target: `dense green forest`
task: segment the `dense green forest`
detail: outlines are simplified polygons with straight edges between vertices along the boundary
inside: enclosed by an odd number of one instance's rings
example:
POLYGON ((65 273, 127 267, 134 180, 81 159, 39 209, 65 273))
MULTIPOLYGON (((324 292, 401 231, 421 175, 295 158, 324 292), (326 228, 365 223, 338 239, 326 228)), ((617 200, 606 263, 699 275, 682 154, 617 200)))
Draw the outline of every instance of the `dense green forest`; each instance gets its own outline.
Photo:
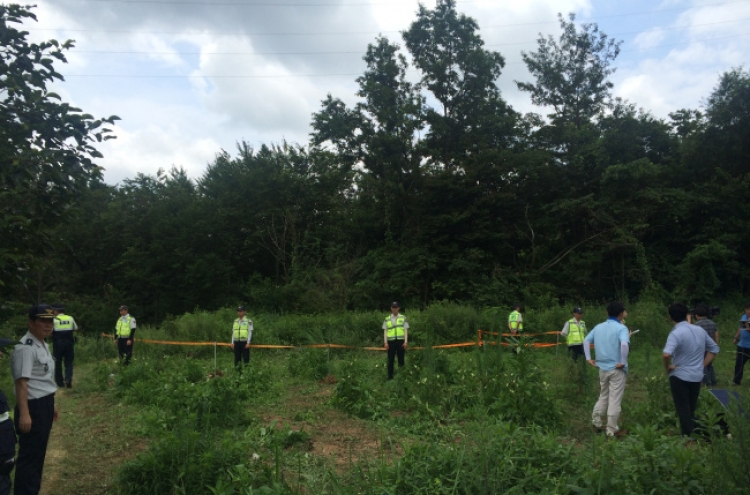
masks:
POLYGON ((395 298, 408 308, 445 300, 483 306, 552 301, 571 303, 648 295, 697 301, 750 293, 750 72, 739 66, 722 74, 700 109, 677 109, 665 120, 612 96, 611 77, 621 45, 591 24, 577 24, 573 16, 560 16, 560 35, 539 38, 537 50, 522 54, 532 79, 517 82, 541 113, 520 115, 504 99, 497 86, 505 62, 500 53, 484 49, 476 21, 461 14, 451 0, 440 0, 434 10, 423 7, 399 41, 377 37, 363 56, 368 68, 358 79, 358 103, 352 107, 330 94, 311 118, 310 143, 277 143, 255 149, 240 141, 234 154, 222 151, 195 180, 179 169, 134 177, 114 186, 102 182, 94 141, 103 140, 116 117, 98 120, 61 102, 45 86, 62 76, 57 72, 70 43, 28 44, 22 27, 34 14, 18 6, 0 7, 3 50, 0 59, 0 161, 0 290, 5 316, 35 300, 59 300, 110 314, 118 304, 129 304, 137 317, 154 322, 198 308, 211 310, 243 302, 258 310, 277 312, 317 312, 381 308, 395 298), (418 71, 418 81, 406 75, 418 71))

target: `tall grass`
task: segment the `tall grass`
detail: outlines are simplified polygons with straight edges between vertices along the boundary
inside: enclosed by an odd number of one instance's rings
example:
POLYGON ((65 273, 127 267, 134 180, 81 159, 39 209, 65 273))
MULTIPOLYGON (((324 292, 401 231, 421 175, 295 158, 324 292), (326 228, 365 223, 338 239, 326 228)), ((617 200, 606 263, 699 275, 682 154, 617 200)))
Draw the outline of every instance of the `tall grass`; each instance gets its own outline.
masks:
MULTIPOLYGON (((475 340, 477 329, 505 331, 508 308, 478 309, 441 302, 422 311, 406 311, 411 327, 405 367, 397 369, 394 381, 386 381, 385 355, 356 350, 331 351, 307 348, 286 351, 252 350, 250 367, 235 372, 228 348, 219 348, 215 367, 212 347, 164 346, 136 342, 134 362, 127 369, 116 363, 114 346, 109 339, 79 338, 79 360, 97 361, 92 384, 80 387, 85 391, 111 391, 117 399, 140 407, 141 432, 152 439, 150 448, 121 469, 119 476, 122 493, 244 494, 255 493, 405 494, 576 493, 630 493, 741 494, 748 484, 747 450, 750 446, 750 424, 736 409, 727 416, 733 439, 716 434, 710 443, 691 449, 682 445, 665 374, 660 363, 661 349, 672 326, 663 303, 644 300, 628 305, 627 325, 642 331, 633 337, 622 422, 633 434, 624 442, 607 442, 591 433, 590 414, 598 393, 597 371, 569 358, 563 345, 556 349, 493 346, 440 350, 431 345, 475 340), (369 427, 383 432, 382 454, 333 468, 313 451, 295 449, 295 443, 314 445, 315 437, 263 423, 257 407, 266 404, 275 416, 286 416, 278 397, 310 389, 330 371, 338 381, 329 403, 317 405, 322 410, 333 407, 369 427)), ((346 312, 315 316, 293 315, 250 315, 256 326, 253 343, 288 344, 335 343, 381 347, 384 312, 346 312)), ((235 313, 227 309, 178 316, 158 327, 139 327, 137 337, 187 341, 228 342, 235 313)), ((573 309, 552 304, 524 312, 527 332, 559 331, 573 309)), ((583 305, 589 329, 607 318, 604 305, 583 305)), ((733 363, 728 352, 716 360, 720 380, 728 381, 733 363)), ((717 321, 721 332, 730 327, 740 310, 724 309, 717 321)), ((699 408, 705 412, 712 403, 702 395, 699 408)))

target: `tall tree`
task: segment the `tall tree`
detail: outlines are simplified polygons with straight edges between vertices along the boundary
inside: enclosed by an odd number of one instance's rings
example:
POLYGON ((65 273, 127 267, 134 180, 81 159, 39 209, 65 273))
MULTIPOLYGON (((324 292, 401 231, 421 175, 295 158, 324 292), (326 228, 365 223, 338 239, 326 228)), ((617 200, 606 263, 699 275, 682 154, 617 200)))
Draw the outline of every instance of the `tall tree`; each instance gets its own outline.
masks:
POLYGON ((512 141, 516 115, 501 97, 496 81, 506 63, 501 54, 484 49, 484 42, 478 33, 479 27, 475 20, 457 12, 455 0, 439 0, 433 10, 420 5, 416 19, 403 34, 404 41, 412 57, 414 65, 422 72, 421 82, 439 103, 441 108, 428 108, 424 119, 430 130, 425 142, 435 166, 453 170, 457 167, 466 166, 465 157, 487 148, 507 148, 512 141))
POLYGON ((50 83, 63 80, 63 76, 55 70, 55 64, 67 62, 63 52, 74 46, 71 40, 61 43, 55 40, 31 44, 27 39, 28 32, 17 29, 17 25, 36 18, 30 8, 17 5, 0 5, 0 136, 0 265, 0 284, 8 275, 10 266, 29 262, 31 253, 39 254, 45 245, 44 237, 85 187, 101 177, 100 169, 93 160, 102 156, 93 144, 112 137, 108 125, 119 119, 115 116, 98 120, 65 102, 47 88, 50 83))
POLYGON ((414 228, 419 216, 415 215, 413 197, 420 180, 421 155, 416 135, 424 126, 424 99, 419 93, 419 88, 406 80, 407 63, 397 45, 380 36, 375 43, 369 45, 364 57, 367 67, 364 74, 357 79, 360 87, 357 95, 363 99, 350 110, 341 102, 330 97, 324 102, 323 109, 314 115, 312 141, 317 146, 326 143, 334 146, 343 159, 358 164, 357 187, 358 197, 365 202, 373 201, 372 217, 363 220, 370 229, 368 237, 376 236, 399 242, 403 233, 414 228))
POLYGON ((522 52, 522 57, 532 75, 537 79, 535 83, 517 82, 519 89, 530 93, 532 101, 536 105, 553 107, 553 112, 548 116, 557 124, 571 124, 579 129, 601 113, 610 98, 610 91, 613 85, 608 78, 616 69, 609 66, 619 54, 621 44, 600 31, 597 25, 593 23, 583 24, 579 29, 575 23, 575 15, 571 13, 567 22, 560 13, 558 16, 562 32, 558 41, 550 35, 546 37, 541 35, 538 39, 538 49, 534 52, 522 52))
POLYGON ((598 132, 593 123, 609 105, 613 83, 607 78, 616 70, 611 64, 619 54, 621 44, 600 31, 595 23, 582 24, 579 28, 575 23, 575 15, 571 13, 568 20, 558 13, 562 33, 557 41, 552 35, 545 37, 540 34, 536 52, 522 52, 522 57, 535 82, 516 82, 519 89, 530 93, 532 102, 538 106, 551 107, 552 111, 548 116, 550 122, 539 129, 537 139, 563 164, 574 164, 578 169, 578 175, 572 179, 574 183, 584 183, 591 178, 592 155, 596 152, 595 148, 598 132))

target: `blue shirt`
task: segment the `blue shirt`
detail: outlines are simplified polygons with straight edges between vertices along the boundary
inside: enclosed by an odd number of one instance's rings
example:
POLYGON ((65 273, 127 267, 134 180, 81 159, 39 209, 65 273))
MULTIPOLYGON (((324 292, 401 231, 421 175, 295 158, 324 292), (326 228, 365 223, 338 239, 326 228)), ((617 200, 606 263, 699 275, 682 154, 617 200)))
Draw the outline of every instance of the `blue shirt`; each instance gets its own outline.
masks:
MULTIPOLYGON (((744 328, 740 327, 740 339, 738 345, 744 348, 750 348, 750 332, 744 328)), ((747 314, 743 314, 740 321, 748 321, 748 317, 747 314)))
MULTIPOLYGON (((621 348, 621 344, 625 343, 629 344, 629 332, 626 326, 615 318, 609 318, 608 320, 595 326, 592 331, 588 334, 584 340, 584 346, 588 345, 587 342, 595 345, 595 349, 596 363, 600 370, 607 371, 615 370, 615 365, 622 362, 621 348)), ((627 372, 627 363, 624 370, 627 372)))
POLYGON ((672 364, 677 368, 669 374, 686 382, 702 382, 704 373, 703 363, 705 353, 709 352, 717 354, 720 348, 701 327, 683 321, 675 325, 668 337, 663 353, 672 355, 672 364))

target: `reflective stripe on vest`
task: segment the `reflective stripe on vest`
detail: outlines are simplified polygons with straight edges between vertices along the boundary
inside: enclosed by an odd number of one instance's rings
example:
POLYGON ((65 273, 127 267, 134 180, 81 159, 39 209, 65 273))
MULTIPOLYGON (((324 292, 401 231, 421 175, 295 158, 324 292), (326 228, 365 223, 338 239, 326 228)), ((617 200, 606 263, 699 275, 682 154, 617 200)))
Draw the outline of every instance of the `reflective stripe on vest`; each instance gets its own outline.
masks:
POLYGON ((66 315, 62 314, 55 317, 55 326, 54 331, 73 331, 73 317, 66 315))
POLYGON ((233 337, 235 341, 242 340, 247 340, 248 338, 250 321, 246 320, 240 321, 239 319, 235 319, 233 326, 233 337))
POLYGON ((508 321, 510 324, 511 329, 514 329, 523 330, 523 321, 519 322, 520 313, 518 311, 514 311, 509 314, 508 321))
POLYGON ((129 338, 131 334, 131 330, 130 326, 131 320, 131 316, 127 315, 125 321, 121 318, 117 320, 116 333, 117 337, 122 338, 129 338))
POLYGON ((390 315, 385 318, 385 322, 387 330, 387 338, 389 341, 394 340, 404 340, 405 334, 404 329, 404 325, 406 318, 400 315, 396 317, 396 323, 394 326, 390 315))
POLYGON ((571 318, 568 322, 568 326, 567 345, 575 345, 582 344, 586 335, 586 329, 585 322, 583 321, 578 322, 575 318, 571 318))

